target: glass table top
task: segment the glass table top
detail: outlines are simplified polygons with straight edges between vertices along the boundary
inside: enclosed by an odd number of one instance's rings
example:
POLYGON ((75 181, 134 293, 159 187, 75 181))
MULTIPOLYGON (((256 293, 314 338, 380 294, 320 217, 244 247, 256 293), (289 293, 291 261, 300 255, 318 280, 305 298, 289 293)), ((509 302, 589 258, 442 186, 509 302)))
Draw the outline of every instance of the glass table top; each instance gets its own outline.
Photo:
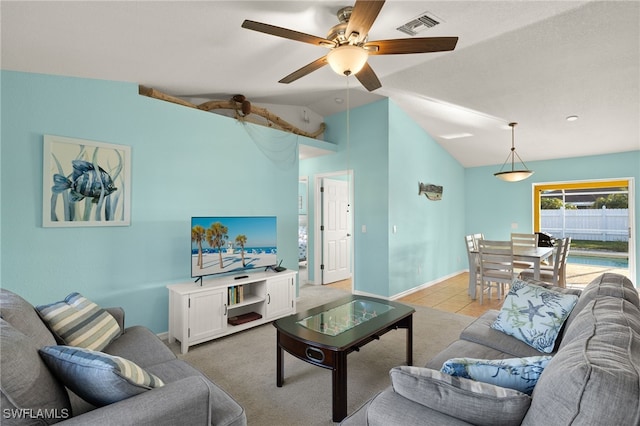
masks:
POLYGON ((357 299, 348 303, 329 309, 326 311, 304 318, 296 323, 300 325, 314 331, 331 336, 335 336, 370 320, 385 312, 396 308, 387 304, 361 299, 357 299))

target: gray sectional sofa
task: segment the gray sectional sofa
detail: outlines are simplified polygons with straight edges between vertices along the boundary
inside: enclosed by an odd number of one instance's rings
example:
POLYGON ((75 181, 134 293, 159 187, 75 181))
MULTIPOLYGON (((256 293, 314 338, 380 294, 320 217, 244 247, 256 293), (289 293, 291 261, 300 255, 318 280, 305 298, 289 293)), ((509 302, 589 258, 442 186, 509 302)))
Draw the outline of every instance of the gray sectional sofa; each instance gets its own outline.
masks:
MULTIPOLYGON (((574 293, 579 296, 577 302, 569 314, 550 354, 543 354, 525 343, 491 327, 498 315, 498 311, 489 311, 467 327, 457 340, 428 362, 424 368, 403 366, 392 369, 390 373, 392 386, 376 395, 340 424, 345 426, 360 425, 379 426, 400 425, 509 425, 514 424, 547 426, 576 425, 640 426, 640 303, 638 292, 629 279, 621 275, 606 273, 592 281, 582 292, 577 290, 553 288, 564 293, 574 293), (531 396, 517 391, 460 377, 441 377, 440 369, 447 359, 462 357, 495 360, 551 354, 552 357, 540 375, 531 396)), ((550 288, 546 283, 534 283, 550 288)), ((413 338, 419 339, 419 330, 413 338)))
POLYGON ((235 426, 246 425, 246 416, 244 410, 232 397, 189 364, 176 358, 172 351, 151 331, 142 326, 124 327, 124 311, 118 308, 106 310, 115 318, 120 328, 119 336, 100 352, 121 357, 133 362, 164 382, 164 386, 142 391, 136 395, 98 408, 84 401, 64 386, 43 361, 38 350, 45 347, 59 347, 54 336, 40 318, 33 306, 16 294, 0 288, 0 376, 1 400, 0 425, 39 425, 56 423, 74 425, 222 425, 235 426))

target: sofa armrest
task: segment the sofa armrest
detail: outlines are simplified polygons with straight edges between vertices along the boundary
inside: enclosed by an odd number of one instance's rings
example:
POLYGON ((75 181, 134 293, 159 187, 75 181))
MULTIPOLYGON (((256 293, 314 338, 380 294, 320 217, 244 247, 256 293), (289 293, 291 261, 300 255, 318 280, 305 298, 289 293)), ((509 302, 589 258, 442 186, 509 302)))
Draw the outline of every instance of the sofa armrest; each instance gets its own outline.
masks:
POLYGON ((123 308, 119 307, 110 307, 104 309, 111 314, 115 319, 120 327, 121 333, 124 333, 125 328, 124 326, 125 316, 125 312, 123 308))
POLYGON ((414 426, 473 426, 472 424, 432 409, 403 397, 395 392, 390 388, 379 393, 371 399, 357 411, 344 419, 340 426, 387 426, 391 425, 414 426))
POLYGON ((425 368, 405 366, 391 368, 390 373, 393 391, 403 397, 409 400, 446 415, 477 426, 501 426, 520 425, 531 403, 531 398, 527 395, 518 391, 460 377, 454 377, 436 370, 425 368))
POLYGON ((112 404, 82 414, 59 423, 61 425, 115 424, 124 426, 129 425, 153 424, 154 426, 183 424, 202 425, 207 425, 211 423, 210 403, 211 399, 209 387, 203 377, 193 376, 179 380, 112 404))

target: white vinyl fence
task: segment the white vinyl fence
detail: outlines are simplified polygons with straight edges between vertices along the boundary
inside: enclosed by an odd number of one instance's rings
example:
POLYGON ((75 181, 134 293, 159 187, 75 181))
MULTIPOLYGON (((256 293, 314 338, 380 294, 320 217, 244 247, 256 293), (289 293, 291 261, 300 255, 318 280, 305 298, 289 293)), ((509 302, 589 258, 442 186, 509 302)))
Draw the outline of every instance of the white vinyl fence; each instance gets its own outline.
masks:
POLYGON ((576 240, 609 241, 627 241, 629 229, 628 215, 628 209, 583 209, 571 210, 560 209, 556 210, 541 210, 541 227, 542 231, 547 232, 558 238, 563 237, 570 237, 576 240))

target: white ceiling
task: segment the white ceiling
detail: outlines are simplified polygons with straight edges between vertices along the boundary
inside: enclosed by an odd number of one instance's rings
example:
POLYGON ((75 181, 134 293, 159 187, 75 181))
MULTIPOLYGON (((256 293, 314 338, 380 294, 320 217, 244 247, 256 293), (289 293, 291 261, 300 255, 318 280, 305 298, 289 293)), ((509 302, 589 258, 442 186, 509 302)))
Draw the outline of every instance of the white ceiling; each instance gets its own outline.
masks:
MULTIPOLYGON (((516 121, 515 140, 518 154, 526 161, 591 155, 640 149, 640 1, 393 1, 385 3, 368 36, 372 40, 409 37, 395 28, 426 11, 445 21, 418 36, 459 36, 459 42, 454 52, 412 55, 373 56, 368 60, 384 86, 370 94, 351 78, 349 99, 352 107, 388 96, 410 115, 465 167, 502 164, 510 150, 511 136, 507 122, 516 121), (443 136, 468 132, 473 136, 446 140, 443 136), (567 123, 565 117, 578 114, 579 120, 567 123)), ((328 52, 322 48, 240 28, 245 18, 324 37, 337 20, 334 12, 354 1, 198 1, 42 2, 1 1, 2 69, 133 82, 190 99, 226 99, 239 92, 255 103, 298 105, 326 116, 346 108, 333 99, 346 96, 345 79, 325 67, 286 86, 276 81, 328 52)))

